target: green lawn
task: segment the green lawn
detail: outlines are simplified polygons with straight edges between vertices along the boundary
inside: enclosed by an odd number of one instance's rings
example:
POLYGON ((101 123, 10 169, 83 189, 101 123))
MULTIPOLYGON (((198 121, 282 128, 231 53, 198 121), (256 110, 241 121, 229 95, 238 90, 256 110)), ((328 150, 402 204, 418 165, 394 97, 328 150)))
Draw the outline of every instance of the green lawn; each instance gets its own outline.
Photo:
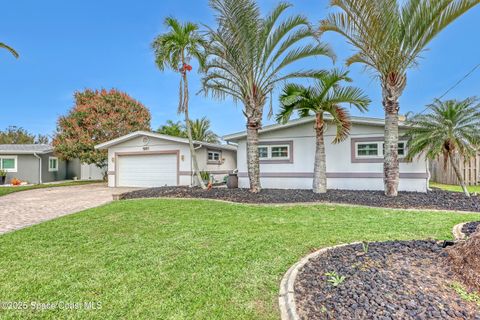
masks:
MULTIPOLYGON (((463 191, 459 185, 451 185, 441 184, 433 182, 430 182, 430 187, 433 187, 449 191, 456 192, 463 192, 463 191)), ((475 193, 480 193, 480 185, 476 185, 478 186, 467 186, 467 190, 471 193, 477 192, 475 193)))
POLYGON ((55 187, 72 186, 103 182, 101 181, 92 180, 88 180, 74 181, 72 181, 74 180, 62 183, 39 184, 27 186, 18 186, 4 187, 0 187, 0 196, 3 196, 12 193, 16 192, 29 190, 43 188, 50 188, 55 187))
POLYGON ((479 219, 480 215, 433 212, 421 212, 328 205, 306 206, 258 206, 197 200, 153 200, 120 201, 0 236, 0 302, 10 301, 51 303, 60 302, 100 302, 101 309, 93 311, 83 310, 0 310, 0 318, 35 319, 39 318, 114 319, 278 319, 277 300, 280 279, 290 266, 307 253, 322 247, 361 240, 374 241, 401 239, 451 238, 451 229, 457 223, 479 219))

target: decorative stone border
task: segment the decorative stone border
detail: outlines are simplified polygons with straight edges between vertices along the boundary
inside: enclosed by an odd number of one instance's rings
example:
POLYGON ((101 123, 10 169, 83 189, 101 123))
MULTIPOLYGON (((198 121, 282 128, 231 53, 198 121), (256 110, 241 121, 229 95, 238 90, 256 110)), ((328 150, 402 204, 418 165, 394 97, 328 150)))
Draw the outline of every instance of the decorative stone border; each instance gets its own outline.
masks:
POLYGON ((320 255, 325 253, 330 250, 340 247, 351 245, 360 244, 360 242, 352 242, 354 243, 344 244, 338 245, 321 249, 309 254, 296 263, 287 271, 282 279, 280 284, 279 299, 279 306, 282 320, 299 320, 300 318, 297 312, 296 307, 294 287, 295 281, 298 273, 301 268, 312 259, 320 255))
POLYGON ((453 235, 456 241, 457 240, 465 240, 466 238, 466 236, 462 231, 463 226, 467 223, 461 223, 456 225, 455 225, 452 230, 453 235))

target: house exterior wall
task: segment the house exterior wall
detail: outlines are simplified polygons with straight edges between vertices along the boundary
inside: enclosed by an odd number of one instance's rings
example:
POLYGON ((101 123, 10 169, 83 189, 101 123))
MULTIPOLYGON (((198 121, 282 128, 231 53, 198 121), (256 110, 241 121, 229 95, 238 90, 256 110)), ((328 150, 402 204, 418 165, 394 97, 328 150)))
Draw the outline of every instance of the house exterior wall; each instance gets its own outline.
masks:
POLYGON ((67 179, 73 179, 75 176, 79 180, 103 180, 103 174, 105 171, 101 168, 97 167, 95 164, 91 164, 81 163, 78 158, 76 159, 72 159, 67 162, 67 179))
MULTIPOLYGON (((194 184, 192 174, 191 156, 188 144, 166 140, 158 138, 149 137, 147 143, 145 143, 143 137, 137 137, 113 146, 108 149, 108 185, 115 188, 115 162, 116 154, 128 152, 143 153, 162 151, 173 151, 178 152, 179 158, 179 185, 190 185, 194 184)), ((208 165, 206 161, 207 160, 205 148, 203 147, 197 150, 199 165, 201 170, 214 171, 221 175, 228 170, 232 170, 236 168, 236 156, 234 152, 222 150, 226 161, 220 165, 208 165)))
POLYGON ((78 159, 72 159, 67 162, 67 177, 68 179, 72 179, 75 177, 79 178, 80 180, 81 172, 81 167, 80 160, 78 159))
POLYGON ((234 151, 203 147, 196 151, 198 164, 201 171, 206 171, 210 172, 213 177, 214 181, 223 181, 224 177, 237 168, 237 161, 236 152, 234 151), (221 161, 216 162, 214 161, 208 161, 208 151, 216 151, 221 153, 221 161))
MULTIPOLYGON (((352 152, 355 152, 354 143, 358 140, 374 140, 383 141, 384 133, 384 128, 380 126, 353 124, 349 138, 338 144, 333 144, 335 128, 327 124, 325 135, 327 171, 327 188, 334 189, 367 190, 383 190, 383 158, 369 160, 363 159, 359 161, 352 156, 352 152)), ((292 161, 286 161, 274 163, 261 163, 260 167, 262 187, 287 189, 291 188, 312 189, 315 142, 313 123, 304 123, 299 125, 260 134, 260 144, 264 143, 289 142, 292 146, 292 161)), ((421 158, 409 163, 400 161, 400 180, 399 191, 410 191, 427 192, 427 165, 425 159, 421 158)), ((239 187, 244 188, 249 188, 249 181, 247 173, 246 142, 244 138, 238 141, 237 159, 239 174, 239 187)), ((400 137, 404 131, 400 130, 400 137)))
POLYGON ((50 153, 46 154, 39 155, 42 159, 42 181, 43 183, 48 182, 50 182, 62 180, 66 180, 67 178, 67 161, 58 158, 58 171, 49 171, 49 157, 53 157, 54 155, 53 153, 50 153))
POLYGON ((6 183, 9 184, 14 177, 22 181, 35 184, 39 183, 39 159, 38 159, 32 155, 27 154, 25 155, 15 155, 17 158, 17 172, 8 172, 6 178, 6 183))
POLYGON ((67 176, 67 165, 65 161, 59 159, 58 166, 58 171, 54 172, 50 172, 48 169, 48 163, 49 157, 53 156, 53 153, 44 154, 38 155, 42 160, 42 181, 39 180, 39 169, 40 163, 39 159, 32 154, 23 154, 15 155, 17 158, 17 172, 7 172, 6 183, 11 183, 12 178, 16 178, 24 182, 31 184, 37 184, 41 182, 49 182, 61 180, 65 180, 67 176))

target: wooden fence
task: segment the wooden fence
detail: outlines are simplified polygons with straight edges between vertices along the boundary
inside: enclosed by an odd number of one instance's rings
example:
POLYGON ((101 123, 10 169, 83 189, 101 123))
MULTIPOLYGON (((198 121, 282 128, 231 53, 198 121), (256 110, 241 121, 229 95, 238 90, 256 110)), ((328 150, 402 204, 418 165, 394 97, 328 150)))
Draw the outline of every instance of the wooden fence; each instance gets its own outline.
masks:
MULTIPOLYGON (((447 166, 444 165, 444 160, 443 155, 437 159, 429 162, 429 166, 431 178, 430 179, 431 181, 444 184, 458 184, 458 180, 451 164, 447 158, 447 166)), ((455 161, 458 163, 460 170, 463 174, 465 181, 467 185, 480 185, 480 154, 476 157, 464 162, 463 157, 457 156, 455 161)))

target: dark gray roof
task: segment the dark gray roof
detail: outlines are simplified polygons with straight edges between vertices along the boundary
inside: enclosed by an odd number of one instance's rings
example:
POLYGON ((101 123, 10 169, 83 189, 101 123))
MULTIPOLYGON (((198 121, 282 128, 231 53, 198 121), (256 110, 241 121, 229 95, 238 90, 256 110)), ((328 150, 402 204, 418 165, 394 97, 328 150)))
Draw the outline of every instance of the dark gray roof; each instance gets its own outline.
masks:
POLYGON ((46 153, 53 152, 53 147, 49 145, 43 144, 0 144, 0 154, 21 154, 46 153))

